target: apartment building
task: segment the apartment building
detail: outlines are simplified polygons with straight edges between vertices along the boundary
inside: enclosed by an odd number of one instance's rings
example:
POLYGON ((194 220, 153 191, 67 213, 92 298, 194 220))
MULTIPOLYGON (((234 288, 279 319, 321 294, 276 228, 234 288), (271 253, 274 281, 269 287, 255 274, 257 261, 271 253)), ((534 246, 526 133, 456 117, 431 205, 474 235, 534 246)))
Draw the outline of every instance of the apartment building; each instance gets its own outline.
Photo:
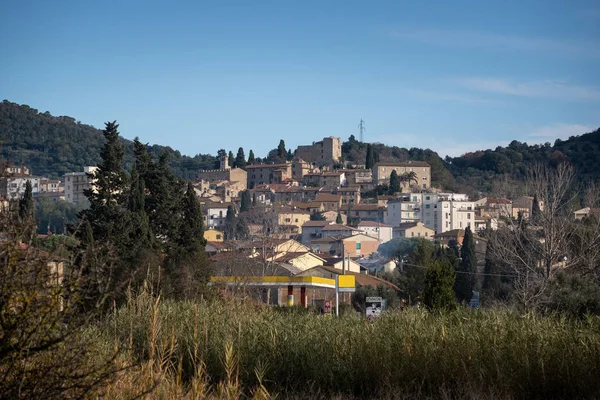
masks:
POLYGON ((386 223, 393 226, 399 226, 405 223, 415 223, 420 221, 428 228, 433 229, 435 233, 440 233, 455 229, 463 229, 470 225, 474 230, 475 224, 475 217, 476 203, 468 200, 468 196, 464 194, 446 193, 410 193, 401 195, 394 199, 388 201, 386 223))
POLYGON ((83 168, 83 172, 76 172, 66 173, 64 176, 65 200, 70 203, 80 205, 85 207, 89 205, 88 200, 84 194, 85 190, 89 189, 92 183, 92 179, 90 175, 94 173, 98 168, 94 166, 88 166, 83 168))

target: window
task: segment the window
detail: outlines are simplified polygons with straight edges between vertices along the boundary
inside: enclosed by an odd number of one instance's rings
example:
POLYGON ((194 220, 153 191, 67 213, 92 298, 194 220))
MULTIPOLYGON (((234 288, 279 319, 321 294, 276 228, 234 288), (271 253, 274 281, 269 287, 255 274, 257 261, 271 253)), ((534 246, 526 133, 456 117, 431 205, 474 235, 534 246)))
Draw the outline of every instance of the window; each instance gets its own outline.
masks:
POLYGON ((291 219, 289 218, 285 218, 285 222, 287 223, 291 222, 291 219))
POLYGON ((428 237, 428 232, 425 232, 425 237, 428 237))
POLYGON ((411 232, 411 237, 414 237, 414 232, 411 232))
POLYGON ((426 200, 430 200, 430 196, 426 196, 426 200))
POLYGON ((467 219, 470 219, 471 218, 471 214, 469 213, 467 213, 467 219))
POLYGON ((413 196, 412 201, 415 202, 417 201, 417 196, 413 196))
POLYGON ((297 224, 299 222, 298 218, 296 218, 295 221, 297 224))
POLYGON ((217 233, 216 238, 217 240, 221 240, 222 239, 222 235, 218 234, 217 233))
POLYGON ((426 225, 429 225, 430 224, 430 220, 426 220, 426 225))
POLYGON ((360 250, 361 248, 361 243, 356 243, 356 250, 360 250))
POLYGON ((425 207, 426 209, 430 209, 430 204, 426 204, 425 207))
POLYGON ((219 217, 222 218, 223 216, 223 211, 219 211, 219 217))

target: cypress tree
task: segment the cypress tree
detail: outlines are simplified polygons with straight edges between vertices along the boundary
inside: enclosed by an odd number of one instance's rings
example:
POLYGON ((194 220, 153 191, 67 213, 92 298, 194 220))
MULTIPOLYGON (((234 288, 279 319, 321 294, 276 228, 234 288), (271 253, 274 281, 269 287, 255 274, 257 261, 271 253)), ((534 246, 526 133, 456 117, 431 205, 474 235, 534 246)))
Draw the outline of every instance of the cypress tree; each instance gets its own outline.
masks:
POLYGON ((248 165, 253 165, 255 162, 255 156, 252 149, 251 151, 250 149, 247 164, 248 165))
POLYGON ((470 227, 466 227, 464 237, 461 249, 461 259, 457 271, 454 288, 459 302, 470 302, 475 284, 475 275, 477 266, 477 262, 475 250, 475 242, 470 227))
POLYGON ((170 249, 166 262, 166 272, 172 295, 175 297, 187 299, 199 297, 208 293, 207 284, 210 279, 210 272, 204 247, 207 242, 204 238, 203 219, 201 207, 191 183, 188 183, 187 188, 180 203, 181 219, 179 223, 178 246, 170 249))
POLYGON ((36 230, 34 214, 34 204, 32 194, 32 183, 27 179, 24 193, 22 199, 19 200, 18 207, 18 214, 21 221, 20 227, 24 228, 19 234, 24 242, 28 242, 32 240, 36 230))
POLYGON ((534 226, 538 223, 540 218, 541 212, 538 199, 536 194, 535 193, 532 204, 531 222, 534 226))
POLYGON ((453 286, 455 282, 455 275, 451 265, 447 262, 443 261, 435 261, 427 270, 425 276, 425 287, 423 295, 423 303, 431 310, 445 310, 452 309, 455 305, 456 300, 453 290, 453 286))
POLYGON ((336 219, 336 224, 342 224, 343 222, 342 216, 341 215, 339 211, 338 212, 336 219))
POLYGON ((241 217, 239 217, 238 219, 237 217, 236 228, 236 233, 237 239, 246 239, 249 237, 250 233, 245 218, 241 217))
POLYGON ((252 204, 250 203, 252 202, 249 190, 245 190, 241 192, 241 197, 240 212, 245 212, 249 210, 252 204))
POLYGON ((230 168, 232 166, 233 166, 234 163, 235 165, 235 159, 233 155, 232 151, 229 151, 228 156, 228 160, 230 168))
POLYGON ((182 206, 182 218, 180 226, 179 243, 179 247, 190 249, 198 249, 203 248, 206 242, 204 238, 203 216, 201 206, 196 196, 192 183, 188 182, 187 189, 183 197, 182 206))
POLYGON ((227 209, 227 212, 223 230, 224 230, 224 235, 226 240, 231 240, 235 239, 236 231, 236 220, 235 209, 230 204, 227 209))
POLYGON ((293 155, 291 149, 288 149, 287 154, 287 161, 291 161, 293 159, 293 155))
POLYGON ((23 220, 28 220, 33 219, 34 215, 34 204, 32 196, 32 185, 30 180, 26 180, 25 191, 21 200, 19 200, 19 217, 23 220))
POLYGON ((244 151, 242 147, 239 147, 233 166, 236 168, 244 168, 246 165, 246 163, 244 151))
POLYGON ((281 161, 285 160, 287 156, 287 153, 284 140, 282 139, 281 139, 278 146, 277 151, 277 155, 281 161))
POLYGON ((389 194, 394 194, 400 192, 400 179, 398 175, 396 170, 391 171, 389 189, 389 194))
POLYGON ((371 144, 367 144, 366 157, 365 165, 366 169, 370 169, 373 168, 374 164, 375 164, 373 150, 371 144))

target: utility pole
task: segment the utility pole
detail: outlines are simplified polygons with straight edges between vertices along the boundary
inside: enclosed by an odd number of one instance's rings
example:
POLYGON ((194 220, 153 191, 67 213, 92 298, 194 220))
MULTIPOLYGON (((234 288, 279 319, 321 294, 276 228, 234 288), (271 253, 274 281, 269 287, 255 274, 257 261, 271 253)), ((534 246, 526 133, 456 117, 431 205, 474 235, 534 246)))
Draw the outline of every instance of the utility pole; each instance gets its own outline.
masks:
POLYGON ((365 126, 364 120, 361 118, 359 125, 358 125, 360 133, 360 142, 363 142, 363 134, 366 129, 365 126))

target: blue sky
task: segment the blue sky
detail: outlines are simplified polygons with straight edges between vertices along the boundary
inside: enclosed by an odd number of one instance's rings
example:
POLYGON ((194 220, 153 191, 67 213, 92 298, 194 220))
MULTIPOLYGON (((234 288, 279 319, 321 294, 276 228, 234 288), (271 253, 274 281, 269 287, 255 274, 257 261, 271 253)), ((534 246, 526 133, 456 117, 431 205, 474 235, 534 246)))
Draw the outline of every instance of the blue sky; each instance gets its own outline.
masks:
POLYGON ((600 4, 596 1, 378 1, 170 1, 5 1, 0 6, 0 97, 58 115, 67 115, 100 128, 106 120, 119 120, 122 136, 170 146, 185 154, 216 153, 220 147, 235 152, 239 146, 262 157, 283 138, 288 147, 307 144, 326 136, 357 137, 360 118, 366 121, 365 141, 408 147, 429 147, 443 156, 508 144, 512 140, 540 143, 590 131, 600 127, 600 4))

